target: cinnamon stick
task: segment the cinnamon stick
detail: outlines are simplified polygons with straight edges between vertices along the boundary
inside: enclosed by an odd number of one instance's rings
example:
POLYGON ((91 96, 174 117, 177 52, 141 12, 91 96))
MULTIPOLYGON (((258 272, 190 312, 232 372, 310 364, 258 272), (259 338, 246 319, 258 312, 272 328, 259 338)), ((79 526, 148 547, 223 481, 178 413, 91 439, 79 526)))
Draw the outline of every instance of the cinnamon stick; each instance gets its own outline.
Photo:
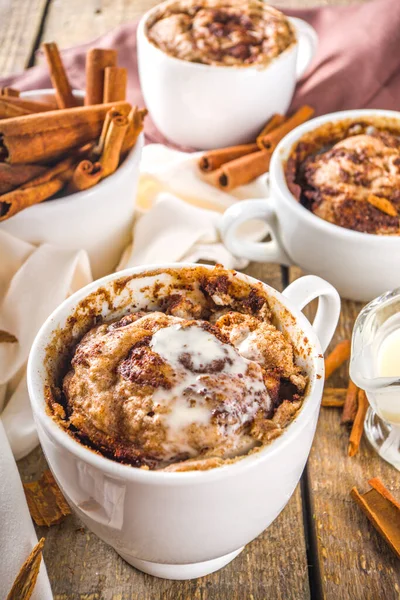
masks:
POLYGON ((303 106, 290 117, 285 120, 281 125, 268 133, 264 136, 257 139, 257 143, 262 147, 270 151, 272 151, 283 137, 298 126, 311 118, 315 112, 312 107, 306 105, 303 106))
POLYGON ((93 163, 91 160, 84 160, 77 165, 73 173, 71 180, 68 185, 66 191, 68 193, 72 193, 90 188, 97 184, 103 176, 103 172, 101 164, 98 162, 93 163))
POLYGON ((12 165, 1 163, 0 166, 0 195, 8 192, 24 184, 39 175, 41 175, 46 171, 46 167, 40 165, 30 164, 12 165))
POLYGON ((368 481, 372 488, 364 494, 360 494, 354 486, 349 494, 359 506, 364 513, 398 558, 400 558, 400 504, 392 495, 378 478, 373 478, 368 481))
POLYGON ((124 68, 115 66, 105 67, 104 74, 104 89, 103 102, 106 103, 118 101, 123 101, 126 99, 127 77, 127 70, 124 68))
POLYGON ((23 565, 8 595, 6 600, 29 600, 31 597, 35 587, 40 568, 43 546, 44 548, 45 538, 41 538, 32 551, 23 565))
POLYGON ((349 440, 348 453, 349 456, 352 457, 358 452, 361 439, 364 427, 365 418, 369 404, 364 390, 358 389, 357 410, 349 440))
POLYGON ((276 128, 284 123, 286 119, 284 115, 277 113, 272 116, 272 117, 266 124, 260 133, 257 137, 256 141, 257 145, 260 150, 264 149, 262 141, 264 137, 276 128))
POLYGON ((109 125, 105 138, 104 147, 100 160, 100 162, 102 169, 102 174, 103 178, 112 174, 117 168, 119 164, 122 146, 126 132, 128 128, 129 122, 127 117, 118 115, 119 116, 111 115, 109 125))
POLYGON ((10 97, 6 96, 0 98, 1 104, 11 105, 25 109, 29 113, 36 113, 50 111, 54 110, 54 106, 50 102, 46 102, 17 97, 10 97))
MULTIPOLYGON (((223 190, 228 192, 240 185, 248 183, 268 170, 271 157, 274 150, 280 140, 290 131, 311 117, 314 112, 312 108, 308 106, 303 106, 293 115, 276 128, 273 121, 270 126, 274 128, 265 135, 257 139, 257 144, 265 149, 238 158, 226 163, 218 169, 208 174, 204 174, 204 179, 210 183, 223 190)), ((274 120, 279 121, 281 117, 277 116, 274 120)))
POLYGON ((86 60, 86 88, 85 105, 101 104, 103 102, 104 90, 104 74, 106 67, 113 67, 117 65, 117 51, 112 49, 103 49, 96 48, 89 50, 86 60))
POLYGON ((22 189, 17 189, 1 196, 0 197, 0 222, 6 220, 24 209, 41 202, 51 197, 63 188, 66 183, 60 178, 54 178, 47 182, 33 187, 22 189))
POLYGON ((130 104, 125 102, 118 102, 110 105, 90 106, 56 110, 9 119, 0 122, 0 162, 18 163, 41 162, 57 158, 74 148, 96 139, 100 134, 105 116, 109 109, 114 107, 123 114, 127 114, 131 108, 130 104))
POLYGON ((30 513, 32 518, 38 526, 48 526, 61 523, 71 512, 70 508, 59 488, 50 470, 46 470, 39 480, 24 484, 23 485, 26 498, 30 513))
POLYGON ((233 160, 258 151, 259 149, 256 143, 251 144, 246 144, 217 149, 205 152, 198 162, 198 165, 201 171, 206 172, 214 171, 222 165, 233 160))
POLYGON ((0 88, 0 96, 11 97, 17 97, 20 95, 20 91, 17 89, 10 87, 2 87, 4 88, 0 88))
POLYGON ((26 115, 33 113, 31 110, 7 102, 7 97, 0 97, 0 119, 9 119, 26 115))
POLYGON ((341 424, 351 424, 353 423, 357 413, 357 403, 358 391, 359 389, 350 378, 346 393, 346 397, 343 409, 341 420, 341 424))
MULTIPOLYGON (((108 129, 110 124, 111 118, 121 116, 123 116, 121 112, 114 108, 112 108, 106 113, 101 132, 99 140, 93 151, 94 157, 99 158, 104 150, 104 146, 108 129)), ((129 121, 129 114, 128 119, 129 121)))
POLYGON ((207 182, 212 184, 222 190, 228 192, 237 187, 248 183, 257 177, 268 171, 271 157, 271 152, 266 150, 262 150, 241 157, 226 163, 214 171, 202 175, 207 182))
POLYGON ((346 389, 342 388, 328 388, 324 389, 323 396, 321 404, 322 407, 343 407, 345 401, 346 393, 346 389))
MULTIPOLYGON (((205 152, 200 159, 198 164, 201 171, 208 172, 215 170, 226 163, 251 153, 256 152, 260 149, 256 142, 249 144, 245 144, 212 150, 205 152)), ((258 137, 257 140, 274 129, 285 121, 285 117, 279 114, 275 114, 269 120, 258 137)))
POLYGON ((77 99, 73 96, 72 89, 70 84, 56 43, 52 42, 48 43, 44 43, 43 48, 47 61, 49 69, 51 81, 54 89, 58 107, 62 109, 73 107, 78 105, 77 99))
POLYGON ((126 132, 121 151, 121 156, 123 156, 129 152, 133 147, 136 143, 138 137, 143 129, 144 125, 144 120, 148 112, 147 109, 140 109, 137 107, 133 107, 128 116, 128 128, 126 132))
POLYGON ((330 354, 326 357, 325 362, 325 381, 350 357, 351 345, 350 340, 343 340, 337 344, 337 345, 330 354))
POLYGON ((37 176, 29 180, 20 187, 21 190, 27 189, 41 185, 50 181, 59 175, 65 172, 73 166, 77 161, 76 155, 71 155, 60 161, 37 176))

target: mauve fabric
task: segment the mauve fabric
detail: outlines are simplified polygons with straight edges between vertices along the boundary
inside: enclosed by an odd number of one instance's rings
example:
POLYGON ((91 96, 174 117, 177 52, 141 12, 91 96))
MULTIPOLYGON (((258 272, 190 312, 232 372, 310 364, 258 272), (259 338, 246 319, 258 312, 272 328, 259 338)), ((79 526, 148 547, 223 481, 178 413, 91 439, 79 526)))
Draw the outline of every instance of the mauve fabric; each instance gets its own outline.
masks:
MULTIPOLYGON (((306 103, 315 107, 317 115, 339 110, 359 108, 399 109, 400 105, 400 0, 371 0, 362 4, 299 10, 285 10, 286 14, 303 18, 317 30, 319 37, 319 45, 317 56, 297 87, 292 109, 306 103)), ((131 102, 143 106, 143 98, 141 94, 137 69, 136 52, 136 22, 127 23, 88 43, 63 51, 63 60, 73 87, 83 89, 85 85, 85 57, 87 50, 93 47, 113 47, 119 51, 119 65, 127 68, 129 73, 128 97, 131 102)), ((51 86, 46 65, 41 64, 28 70, 21 74, 0 79, 0 86, 12 85, 22 90, 45 88, 51 86)), ((145 131, 148 142, 166 142, 148 117, 146 121, 145 131)))

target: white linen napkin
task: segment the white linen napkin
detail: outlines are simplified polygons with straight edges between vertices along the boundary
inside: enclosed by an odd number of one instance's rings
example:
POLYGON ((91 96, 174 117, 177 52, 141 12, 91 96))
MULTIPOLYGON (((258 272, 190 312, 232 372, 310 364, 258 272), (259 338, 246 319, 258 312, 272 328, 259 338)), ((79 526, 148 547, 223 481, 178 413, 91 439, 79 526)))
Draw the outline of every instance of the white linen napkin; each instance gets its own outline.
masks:
MULTIPOLYGON (((0 571, 0 598, 6 598, 22 566, 38 541, 25 499, 24 493, 16 464, 0 418, 0 546, 1 550, 0 571)), ((52 594, 44 562, 42 561, 39 574, 31 600, 52 600, 52 594)))
MULTIPOLYGON (((40 326, 52 311, 69 295, 93 280, 87 253, 78 247, 73 250, 58 247, 43 239, 39 245, 33 245, 16 238, 0 228, 0 412, 7 438, 1 424, 0 437, 0 524, 2 556, 10 556, 9 561, 0 560, 0 586, 11 587, 13 579, 35 543, 33 529, 25 499, 9 444, 16 460, 26 456, 37 444, 37 436, 29 402, 26 380, 26 363, 31 345, 40 326)), ((218 222, 224 210, 238 199, 264 197, 267 193, 267 179, 265 175, 256 182, 238 189, 231 195, 220 191, 199 179, 196 164, 199 154, 190 155, 158 145, 151 145, 144 148, 137 197, 137 215, 133 229, 133 243, 126 248, 117 269, 129 266, 162 262, 197 261, 204 260, 218 262, 230 268, 242 268, 246 263, 233 257, 224 247, 219 237, 218 222)), ((45 600, 52 597, 46 575, 43 568, 36 599, 45 600)), ((252 227, 243 234, 257 239, 265 233, 264 227, 252 227)))

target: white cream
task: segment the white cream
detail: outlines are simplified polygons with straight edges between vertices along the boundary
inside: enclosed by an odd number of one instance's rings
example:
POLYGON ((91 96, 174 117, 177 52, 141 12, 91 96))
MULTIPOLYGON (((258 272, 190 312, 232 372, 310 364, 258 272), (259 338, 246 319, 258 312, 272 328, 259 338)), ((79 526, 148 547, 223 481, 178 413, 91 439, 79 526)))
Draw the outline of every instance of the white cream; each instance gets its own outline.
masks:
POLYGON ((176 384, 170 389, 158 388, 153 397, 154 403, 169 408, 162 416, 163 423, 167 430, 166 451, 173 453, 180 452, 188 452, 194 455, 196 450, 191 451, 189 441, 193 436, 193 431, 189 434, 188 429, 194 426, 204 428, 205 440, 209 432, 211 438, 216 432, 227 444, 227 450, 240 445, 237 433, 241 426, 253 418, 260 406, 259 400, 261 394, 264 408, 269 409, 270 399, 263 380, 261 369, 255 368, 252 374, 248 372, 251 361, 240 355, 235 348, 222 342, 212 334, 198 325, 183 328, 179 323, 154 332, 150 345, 153 351, 157 352, 173 369, 176 375, 176 384), (207 397, 219 392, 222 399, 220 405, 225 414, 224 425, 218 427, 211 423, 212 414, 211 403, 207 403, 207 397), (216 361, 224 361, 222 367, 213 372, 212 365, 216 361), (185 355, 189 359, 190 365, 181 358, 185 355), (240 405, 236 400, 240 393, 240 405))
POLYGON ((400 328, 391 332, 382 342, 379 348, 378 357, 378 372, 380 377, 393 377, 400 376, 400 328))
MULTIPOLYGON (((384 338, 379 347, 377 358, 378 377, 400 377, 400 328, 393 330, 384 338)), ((400 425, 400 395, 394 391, 391 393, 390 388, 381 393, 376 395, 377 408, 382 418, 391 423, 400 425)))

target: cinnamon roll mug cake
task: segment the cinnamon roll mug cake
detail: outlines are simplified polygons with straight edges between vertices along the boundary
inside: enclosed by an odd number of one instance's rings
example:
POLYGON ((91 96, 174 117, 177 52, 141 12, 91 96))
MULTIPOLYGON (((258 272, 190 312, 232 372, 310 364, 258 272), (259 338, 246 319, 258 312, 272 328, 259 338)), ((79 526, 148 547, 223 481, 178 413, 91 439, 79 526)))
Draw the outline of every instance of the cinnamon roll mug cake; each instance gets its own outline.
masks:
POLYGON ((164 52, 179 59, 196 63, 243 67, 253 64, 265 65, 295 43, 295 31, 289 20, 279 11, 261 2, 210 0, 199 2, 188 0, 174 0, 158 7, 147 21, 147 34, 150 41, 164 52))
POLYGON ((304 270, 327 278, 338 290, 342 296, 355 300, 368 301, 390 289, 398 288, 400 277, 399 257, 400 253, 400 116, 398 112, 379 110, 356 110, 330 114, 309 121, 289 133, 274 150, 270 165, 271 202, 250 200, 230 209, 224 215, 222 226, 224 242, 235 255, 257 260, 299 265, 304 270), (234 234, 238 224, 257 217, 266 221, 272 233, 272 242, 265 244, 245 244, 234 234))
POLYGON ((132 564, 145 571, 169 578, 189 578, 214 571, 233 559, 247 543, 267 527, 288 501, 301 475, 312 442, 323 388, 323 351, 333 335, 340 309, 339 296, 332 286, 317 277, 306 277, 295 282, 282 294, 255 280, 218 266, 170 265, 152 269, 138 268, 115 274, 93 283, 66 300, 44 324, 33 345, 28 368, 29 391, 40 439, 53 473, 67 499, 84 522, 132 564), (299 310, 312 299, 324 295, 314 329, 299 310))
MULTIPOLYGON (((280 435, 301 408, 309 377, 296 362, 293 345, 274 324, 266 296, 254 289, 241 298, 242 286, 235 286, 223 270, 206 279, 199 268, 196 294, 185 289, 165 296, 158 310, 129 312, 121 318, 96 325, 88 331, 73 350, 70 368, 63 379, 61 396, 54 410, 62 425, 78 439, 114 459, 143 468, 175 470, 206 469, 218 466, 252 452, 280 435)), ((183 285, 187 287, 191 282, 183 278, 183 285)))
POLYGON ((146 13, 139 24, 137 34, 139 75, 146 104, 158 129, 168 138, 181 145, 204 149, 227 146, 252 140, 272 114, 286 112, 291 102, 296 81, 306 69, 315 53, 317 38, 313 28, 299 18, 289 18, 260 0, 167 0, 146 13))

